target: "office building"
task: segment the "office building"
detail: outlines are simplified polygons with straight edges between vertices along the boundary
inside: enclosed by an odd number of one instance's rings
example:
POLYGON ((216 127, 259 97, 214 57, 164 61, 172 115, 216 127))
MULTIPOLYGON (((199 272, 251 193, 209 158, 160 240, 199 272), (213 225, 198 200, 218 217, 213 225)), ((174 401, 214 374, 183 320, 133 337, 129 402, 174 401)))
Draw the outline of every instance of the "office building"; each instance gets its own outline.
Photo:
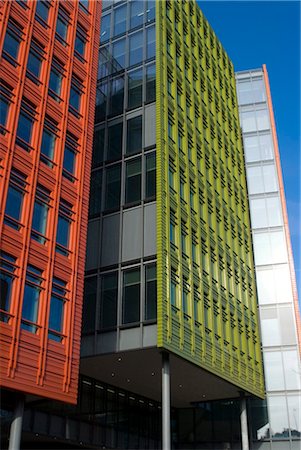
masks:
MULTIPOLYGON (((294 450, 300 448, 301 430, 300 426, 301 420, 301 367, 300 363, 301 347, 301 328, 299 307, 284 190, 274 116, 267 70, 265 66, 259 69, 237 73, 236 78, 240 116, 243 135, 254 251, 261 330, 267 399, 267 407, 268 413, 265 424, 256 430, 253 438, 267 442, 259 448, 294 450)), ((262 403, 257 401, 258 409, 262 403)))
POLYGON ((19 393, 76 403, 78 379, 84 266, 93 129, 97 60, 101 4, 97 2, 39 1, 2 1, 1 10, 1 129, 0 167, 1 187, 0 243, 1 251, 1 336, 1 387, 4 400, 13 401, 12 391, 19 393))

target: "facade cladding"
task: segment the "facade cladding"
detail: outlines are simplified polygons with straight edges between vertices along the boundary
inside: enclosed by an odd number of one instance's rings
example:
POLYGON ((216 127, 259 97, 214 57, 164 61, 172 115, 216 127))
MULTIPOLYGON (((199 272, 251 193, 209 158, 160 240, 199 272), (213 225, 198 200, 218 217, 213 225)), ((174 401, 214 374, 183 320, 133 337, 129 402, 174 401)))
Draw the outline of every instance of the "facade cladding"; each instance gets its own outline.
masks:
POLYGON ((280 447, 275 441, 282 440, 282 449, 300 448, 301 425, 301 399, 300 360, 301 350, 300 339, 301 335, 300 316, 290 239, 277 139, 267 72, 265 66, 261 69, 237 73, 236 78, 244 145, 254 250, 257 284, 266 385, 268 414, 266 423, 257 432, 257 439, 272 440, 272 449, 280 447))
MULTIPOLYGON (((169 351, 183 360, 212 373, 245 391, 263 397, 264 391, 260 344, 258 329, 256 292, 245 172, 233 67, 228 57, 195 2, 105 2, 103 11, 96 106, 94 148, 92 166, 89 231, 88 238, 82 348, 82 366, 84 375, 97 377, 97 355, 139 349, 141 357, 147 358, 144 347, 169 351)), ((121 381, 112 365, 116 383, 121 381)))
POLYGON ((101 7, 100 2, 40 1, 1 1, 1 126, 0 170, 1 184, 0 246, 1 328, 1 387, 36 395, 76 403, 77 397, 83 281, 91 154, 93 135, 93 119, 97 66, 98 39, 101 7))

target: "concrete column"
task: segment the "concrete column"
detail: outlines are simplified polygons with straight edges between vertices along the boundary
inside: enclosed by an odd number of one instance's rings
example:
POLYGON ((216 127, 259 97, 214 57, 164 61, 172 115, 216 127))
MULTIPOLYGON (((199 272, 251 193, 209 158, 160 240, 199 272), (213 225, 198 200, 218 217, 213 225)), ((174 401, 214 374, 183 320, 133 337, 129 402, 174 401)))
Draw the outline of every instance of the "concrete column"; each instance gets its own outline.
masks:
POLYGON ((170 371, 169 358, 169 354, 163 351, 162 356, 162 450, 171 450, 171 430, 170 409, 170 371))
POLYGON ((249 450, 248 426, 246 399, 243 394, 241 394, 240 403, 240 416, 241 430, 242 450, 249 450))
POLYGON ((25 397, 21 396, 16 400, 15 412, 14 410, 14 415, 10 429, 9 445, 8 450, 20 450, 21 434, 22 430, 22 426, 24 407, 24 398, 25 397))

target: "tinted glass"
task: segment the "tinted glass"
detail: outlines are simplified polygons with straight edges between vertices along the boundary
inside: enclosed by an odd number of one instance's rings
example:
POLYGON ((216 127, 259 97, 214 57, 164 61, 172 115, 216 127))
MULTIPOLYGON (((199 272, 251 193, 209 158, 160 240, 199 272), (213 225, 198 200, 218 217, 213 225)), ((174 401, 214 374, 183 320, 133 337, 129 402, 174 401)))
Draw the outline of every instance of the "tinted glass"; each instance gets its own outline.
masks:
POLYGON ((60 95, 61 91, 62 76, 58 71, 53 68, 52 67, 50 74, 49 84, 49 88, 53 91, 58 95, 60 95))
POLYGON ((36 2, 36 14, 40 17, 47 23, 49 10, 49 6, 44 2, 40 0, 36 2))
POLYGON ((114 10, 114 36, 120 35, 126 31, 126 10, 127 6, 125 5, 121 7, 114 10))
POLYGON ((7 30, 3 46, 3 50, 8 53, 11 57, 17 60, 19 49, 20 41, 18 37, 13 34, 10 30, 7 30))
POLYGON ((64 158, 63 165, 64 169, 68 171, 69 173, 74 174, 75 170, 75 166, 76 154, 72 148, 66 146, 64 152, 64 158))
POLYGON ((59 215, 58 220, 57 229, 57 233, 56 242, 61 245, 67 248, 68 248, 69 244, 69 239, 70 223, 68 219, 63 216, 59 215))
POLYGON ((101 27, 100 42, 102 43, 107 41, 110 37, 110 26, 111 14, 105 14, 107 15, 103 15, 101 21, 101 27))
POLYGON ((8 191, 6 205, 5 214, 13 218, 17 221, 19 222, 21 217, 21 213, 23 198, 23 192, 10 185, 8 191))
MULTIPOLYGON (((0 308, 5 311, 9 311, 10 307, 11 292, 12 286, 13 278, 7 274, 3 272, 0 272, 0 308)), ((0 314, 0 319, 3 320, 5 316, 2 317, 2 314, 0 314)))
POLYGON ((153 27, 147 28, 147 30, 146 55, 147 59, 154 58, 156 53, 156 49, 155 30, 155 26, 151 26, 153 27))
POLYGON ((79 111, 80 107, 81 94, 79 90, 74 87, 76 86, 71 85, 70 92, 70 97, 69 102, 72 107, 77 111, 79 111))
POLYGON ((133 270, 129 270, 124 272, 123 277, 123 324, 129 323, 140 322, 140 269, 135 269, 133 270))
POLYGON ((123 110, 124 98, 124 77, 118 77, 120 78, 116 78, 111 81, 111 93, 109 105, 109 114, 112 116, 122 114, 123 110))
POLYGON ((95 313, 96 303, 97 281, 97 276, 94 277, 90 277, 86 279, 85 278, 84 291, 83 318, 82 329, 83 327, 83 332, 89 332, 94 331, 95 327, 95 313))
POLYGON ((120 164, 106 169, 106 177, 105 200, 105 209, 107 210, 119 208, 120 204, 120 200, 121 178, 121 168, 120 164))
POLYGON ((117 323, 117 311, 118 289, 118 275, 117 273, 102 275, 101 300, 101 328, 115 327, 117 323))
POLYGON ((4 128, 5 127, 7 119, 9 107, 9 103, 8 100, 4 99, 5 98, 0 97, 0 109, 1 113, 0 116, 0 126, 1 124, 4 128))
POLYGON ((122 69, 125 68, 125 43, 126 43, 125 39, 123 39, 116 42, 113 44, 112 57, 112 71, 113 73, 122 69))
POLYGON ((157 293, 156 270, 156 264, 146 266, 145 271, 146 284, 145 289, 145 320, 157 319, 157 293))
POLYGON ((129 66, 135 65, 141 63, 143 59, 143 33, 144 32, 140 31, 129 37, 129 66))
POLYGON ((141 202, 141 158, 130 161, 126 165, 126 176, 125 197, 125 203, 141 202))
POLYGON ((66 40, 68 25, 66 21, 61 17, 59 16, 57 19, 56 33, 64 40, 66 40))
POLYGON ((38 232, 43 235, 45 235, 46 231, 48 208, 46 204, 36 201, 35 201, 33 217, 32 224, 32 228, 33 230, 38 232))
POLYGON ((119 123, 109 127, 108 130, 108 138, 107 157, 107 161, 110 161, 118 159, 121 159, 122 149, 123 124, 119 123))
POLYGON ((142 25, 144 20, 144 8, 145 2, 140 0, 130 1, 130 28, 134 28, 142 25))
POLYGON ((146 71, 146 102, 152 102, 156 100, 155 96, 156 88, 155 90, 156 72, 155 65, 150 65, 152 66, 147 66, 146 71))
MULTIPOLYGON (((25 319, 35 323, 37 322, 38 308, 40 290, 36 287, 31 285, 25 284, 22 312, 22 319, 25 319)), ((35 329, 29 325, 22 324, 22 328, 28 329, 30 331, 35 331, 35 329)))
POLYGON ((128 154, 132 154, 141 151, 142 147, 142 116, 139 116, 132 119, 128 120, 127 125, 127 144, 126 153, 128 154))
MULTIPOLYGON (((50 309, 49 322, 49 329, 50 329, 59 333, 61 333, 63 329, 63 311, 64 303, 62 299, 53 295, 51 297, 50 309)), ((49 336, 52 339, 56 340, 60 340, 61 338, 62 337, 50 333, 49 336)))
POLYGON ((32 131, 33 123, 33 119, 30 117, 21 112, 19 118, 17 133, 17 137, 29 144, 31 143, 32 131))
POLYGON ((128 74, 128 108, 134 108, 138 107, 142 105, 142 97, 143 77, 143 73, 142 69, 139 69, 128 74))
POLYGON ((145 198, 147 199, 154 198, 156 195, 156 154, 154 153, 150 153, 152 154, 146 156, 146 177, 145 184, 146 182, 145 189, 145 198))
POLYGON ((99 214, 101 210, 101 206, 102 186, 102 170, 99 170, 92 172, 91 176, 90 193, 89 214, 90 217, 92 217, 99 214))
POLYGON ((92 162, 92 166, 93 168, 98 166, 103 162, 104 152, 104 138, 105 128, 101 129, 95 130, 94 135, 93 149, 92 162))
POLYGON ((31 50, 28 57, 27 68, 27 70, 31 72, 35 77, 39 78, 40 74, 41 64, 41 59, 36 53, 31 50))
POLYGON ((47 130, 44 130, 43 132, 41 148, 41 153, 51 160, 53 159, 54 153, 55 142, 56 136, 51 132, 47 130))

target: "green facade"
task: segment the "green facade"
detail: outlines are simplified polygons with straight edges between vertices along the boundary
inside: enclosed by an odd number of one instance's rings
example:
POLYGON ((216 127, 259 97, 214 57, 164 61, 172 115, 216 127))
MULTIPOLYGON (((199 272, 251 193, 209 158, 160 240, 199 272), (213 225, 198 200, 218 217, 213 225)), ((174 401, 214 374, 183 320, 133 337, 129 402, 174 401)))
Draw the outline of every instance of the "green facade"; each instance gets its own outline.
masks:
POLYGON ((157 223, 158 347, 166 349, 258 396, 264 396, 264 386, 257 312, 257 302, 244 160, 236 94, 233 65, 197 5, 194 1, 158 1, 156 8, 156 130, 157 152, 157 223))

